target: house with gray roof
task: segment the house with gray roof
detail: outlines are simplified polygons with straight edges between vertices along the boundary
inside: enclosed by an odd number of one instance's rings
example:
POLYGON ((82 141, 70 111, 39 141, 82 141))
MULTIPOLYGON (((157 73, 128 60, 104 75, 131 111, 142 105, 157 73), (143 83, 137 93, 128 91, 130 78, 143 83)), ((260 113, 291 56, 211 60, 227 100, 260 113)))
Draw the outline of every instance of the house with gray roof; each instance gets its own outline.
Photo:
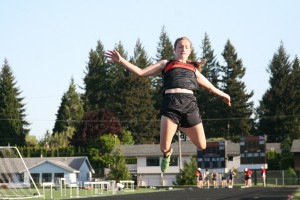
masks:
MULTIPOLYGON (((127 165, 128 169, 135 179, 136 183, 140 186, 157 186, 161 185, 166 186, 171 186, 176 180, 176 176, 180 171, 183 167, 183 162, 190 162, 192 157, 195 157, 197 160, 197 147, 189 140, 185 141, 181 141, 181 143, 176 142, 171 145, 173 149, 173 153, 171 157, 171 161, 170 166, 165 174, 161 174, 160 163, 162 162, 163 156, 160 150, 160 145, 158 144, 127 145, 120 145, 120 148, 124 155, 127 161, 131 161, 127 165)), ((239 143, 235 143, 227 140, 226 151, 226 157, 229 158, 226 162, 227 166, 226 169, 218 169, 221 173, 227 172, 227 170, 233 167, 238 169, 240 161, 239 143)))
POLYGON ((51 182, 55 183, 55 181, 61 178, 65 178, 65 184, 71 184, 76 182, 80 182, 91 181, 94 170, 91 165, 87 157, 34 157, 32 158, 23 158, 26 165, 35 183, 51 182))

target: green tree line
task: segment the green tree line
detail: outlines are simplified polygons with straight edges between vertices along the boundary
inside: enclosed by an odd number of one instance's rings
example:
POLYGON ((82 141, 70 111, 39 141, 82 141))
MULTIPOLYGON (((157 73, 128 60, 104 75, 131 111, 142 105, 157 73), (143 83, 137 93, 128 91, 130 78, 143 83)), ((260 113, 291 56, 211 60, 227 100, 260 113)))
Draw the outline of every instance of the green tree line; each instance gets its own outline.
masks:
MULTIPOLYGON (((208 59, 201 72, 216 86, 232 96, 232 107, 226 107, 220 98, 201 88, 196 94, 207 137, 222 137, 236 141, 243 135, 268 135, 268 142, 280 142, 288 136, 292 139, 299 139, 300 129, 299 116, 300 102, 299 87, 300 73, 299 60, 297 56, 291 60, 284 47, 283 43, 280 44, 269 64, 266 68, 270 76, 269 81, 269 86, 259 102, 259 106, 255 108, 251 98, 255 91, 247 92, 243 78, 246 73, 247 66, 243 65, 242 59, 238 54, 233 44, 229 39, 225 42, 224 49, 221 55, 223 59, 222 62, 217 59, 210 41, 209 36, 205 33, 200 49, 195 48, 190 57, 191 60, 208 59), (198 56, 197 51, 202 52, 198 56)), ((162 79, 161 75, 151 77, 139 78, 135 76, 118 64, 108 62, 104 56, 105 48, 103 44, 99 39, 95 48, 90 50, 87 64, 84 74, 83 93, 78 93, 72 77, 68 91, 62 95, 61 102, 56 115, 56 120, 52 132, 47 136, 56 137, 56 143, 62 137, 74 147, 86 149, 94 145, 94 141, 106 134, 121 136, 124 130, 131 132, 134 142, 138 144, 151 143, 159 143, 160 102, 162 94, 162 79)), ((26 119, 26 111, 22 95, 6 58, 0 72, 0 145, 9 145, 26 146, 26 137, 30 132, 29 123, 26 119)), ((121 53, 123 57, 142 68, 154 63, 158 60, 174 58, 173 45, 165 28, 162 27, 157 46, 155 57, 150 57, 146 51, 141 40, 137 39, 132 56, 128 55, 121 41, 115 44, 115 48, 121 53)))

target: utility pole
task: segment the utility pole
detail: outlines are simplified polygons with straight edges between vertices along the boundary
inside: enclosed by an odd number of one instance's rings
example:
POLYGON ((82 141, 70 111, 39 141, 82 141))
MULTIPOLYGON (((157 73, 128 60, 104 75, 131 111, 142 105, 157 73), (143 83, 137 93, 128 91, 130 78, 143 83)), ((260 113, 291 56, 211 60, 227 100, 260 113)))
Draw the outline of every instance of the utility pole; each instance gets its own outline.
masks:
POLYGON ((179 170, 182 170, 182 161, 181 146, 181 136, 180 138, 181 133, 178 129, 177 133, 178 137, 178 143, 179 157, 179 170))

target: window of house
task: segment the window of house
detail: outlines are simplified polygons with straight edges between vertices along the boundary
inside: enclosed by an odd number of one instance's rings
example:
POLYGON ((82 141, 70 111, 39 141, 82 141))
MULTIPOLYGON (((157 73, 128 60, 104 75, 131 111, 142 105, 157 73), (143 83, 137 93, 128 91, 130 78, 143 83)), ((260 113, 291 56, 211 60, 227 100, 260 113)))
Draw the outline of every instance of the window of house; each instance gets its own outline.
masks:
POLYGON ((64 173, 54 173, 54 177, 55 179, 58 178, 64 178, 64 173))
POLYGON ((31 173, 32 178, 35 183, 39 183, 39 178, 40 174, 38 173, 31 173))
POLYGON ((42 182, 52 182, 52 174, 50 173, 43 173, 42 176, 42 182))
POLYGON ((171 156, 170 162, 170 166, 178 166, 178 157, 173 157, 171 156))
POLYGON ((61 178, 64 178, 64 173, 54 173, 54 181, 56 185, 57 183, 57 185, 61 183, 61 178))
POLYGON ((228 156, 228 161, 233 161, 233 156, 228 156))
POLYGON ((146 160, 146 166, 161 166, 159 165, 160 161, 159 163, 159 157, 147 157, 146 160))

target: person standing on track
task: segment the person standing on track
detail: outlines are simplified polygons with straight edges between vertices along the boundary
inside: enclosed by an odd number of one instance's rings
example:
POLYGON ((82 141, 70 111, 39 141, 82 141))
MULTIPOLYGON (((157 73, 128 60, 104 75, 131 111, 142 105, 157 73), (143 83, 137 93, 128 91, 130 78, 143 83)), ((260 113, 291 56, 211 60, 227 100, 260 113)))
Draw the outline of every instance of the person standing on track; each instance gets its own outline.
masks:
POLYGON ((266 187, 266 171, 265 167, 262 166, 261 169, 261 174, 263 185, 263 187, 266 187))
POLYGON ((218 174, 215 170, 213 170, 212 175, 212 180, 214 188, 218 188, 217 180, 218 174))
POLYGON ((196 99, 194 92, 198 89, 199 85, 205 88, 211 92, 223 98, 224 102, 230 107, 231 103, 230 96, 212 85, 200 72, 202 66, 205 62, 190 61, 188 58, 192 51, 192 42, 186 37, 181 37, 176 40, 174 45, 175 59, 173 60, 161 60, 154 64, 142 69, 126 60, 115 50, 108 50, 105 54, 109 62, 116 62, 124 66, 127 70, 140 77, 144 77, 162 73, 164 84, 164 91, 161 109, 160 140, 160 147, 163 154, 163 158, 161 164, 161 170, 164 174, 168 168, 173 150, 171 147, 171 143, 176 131, 179 127, 183 128, 190 139, 195 146, 201 149, 206 149, 206 138, 196 99))
POLYGON ((201 168, 198 168, 195 173, 196 173, 196 177, 197 187, 199 188, 203 188, 203 176, 201 170, 201 168))
POLYGON ((235 171, 233 170, 235 169, 230 169, 229 174, 229 178, 228 176, 229 180, 228 187, 231 188, 233 187, 234 182, 234 178, 236 175, 235 171))

